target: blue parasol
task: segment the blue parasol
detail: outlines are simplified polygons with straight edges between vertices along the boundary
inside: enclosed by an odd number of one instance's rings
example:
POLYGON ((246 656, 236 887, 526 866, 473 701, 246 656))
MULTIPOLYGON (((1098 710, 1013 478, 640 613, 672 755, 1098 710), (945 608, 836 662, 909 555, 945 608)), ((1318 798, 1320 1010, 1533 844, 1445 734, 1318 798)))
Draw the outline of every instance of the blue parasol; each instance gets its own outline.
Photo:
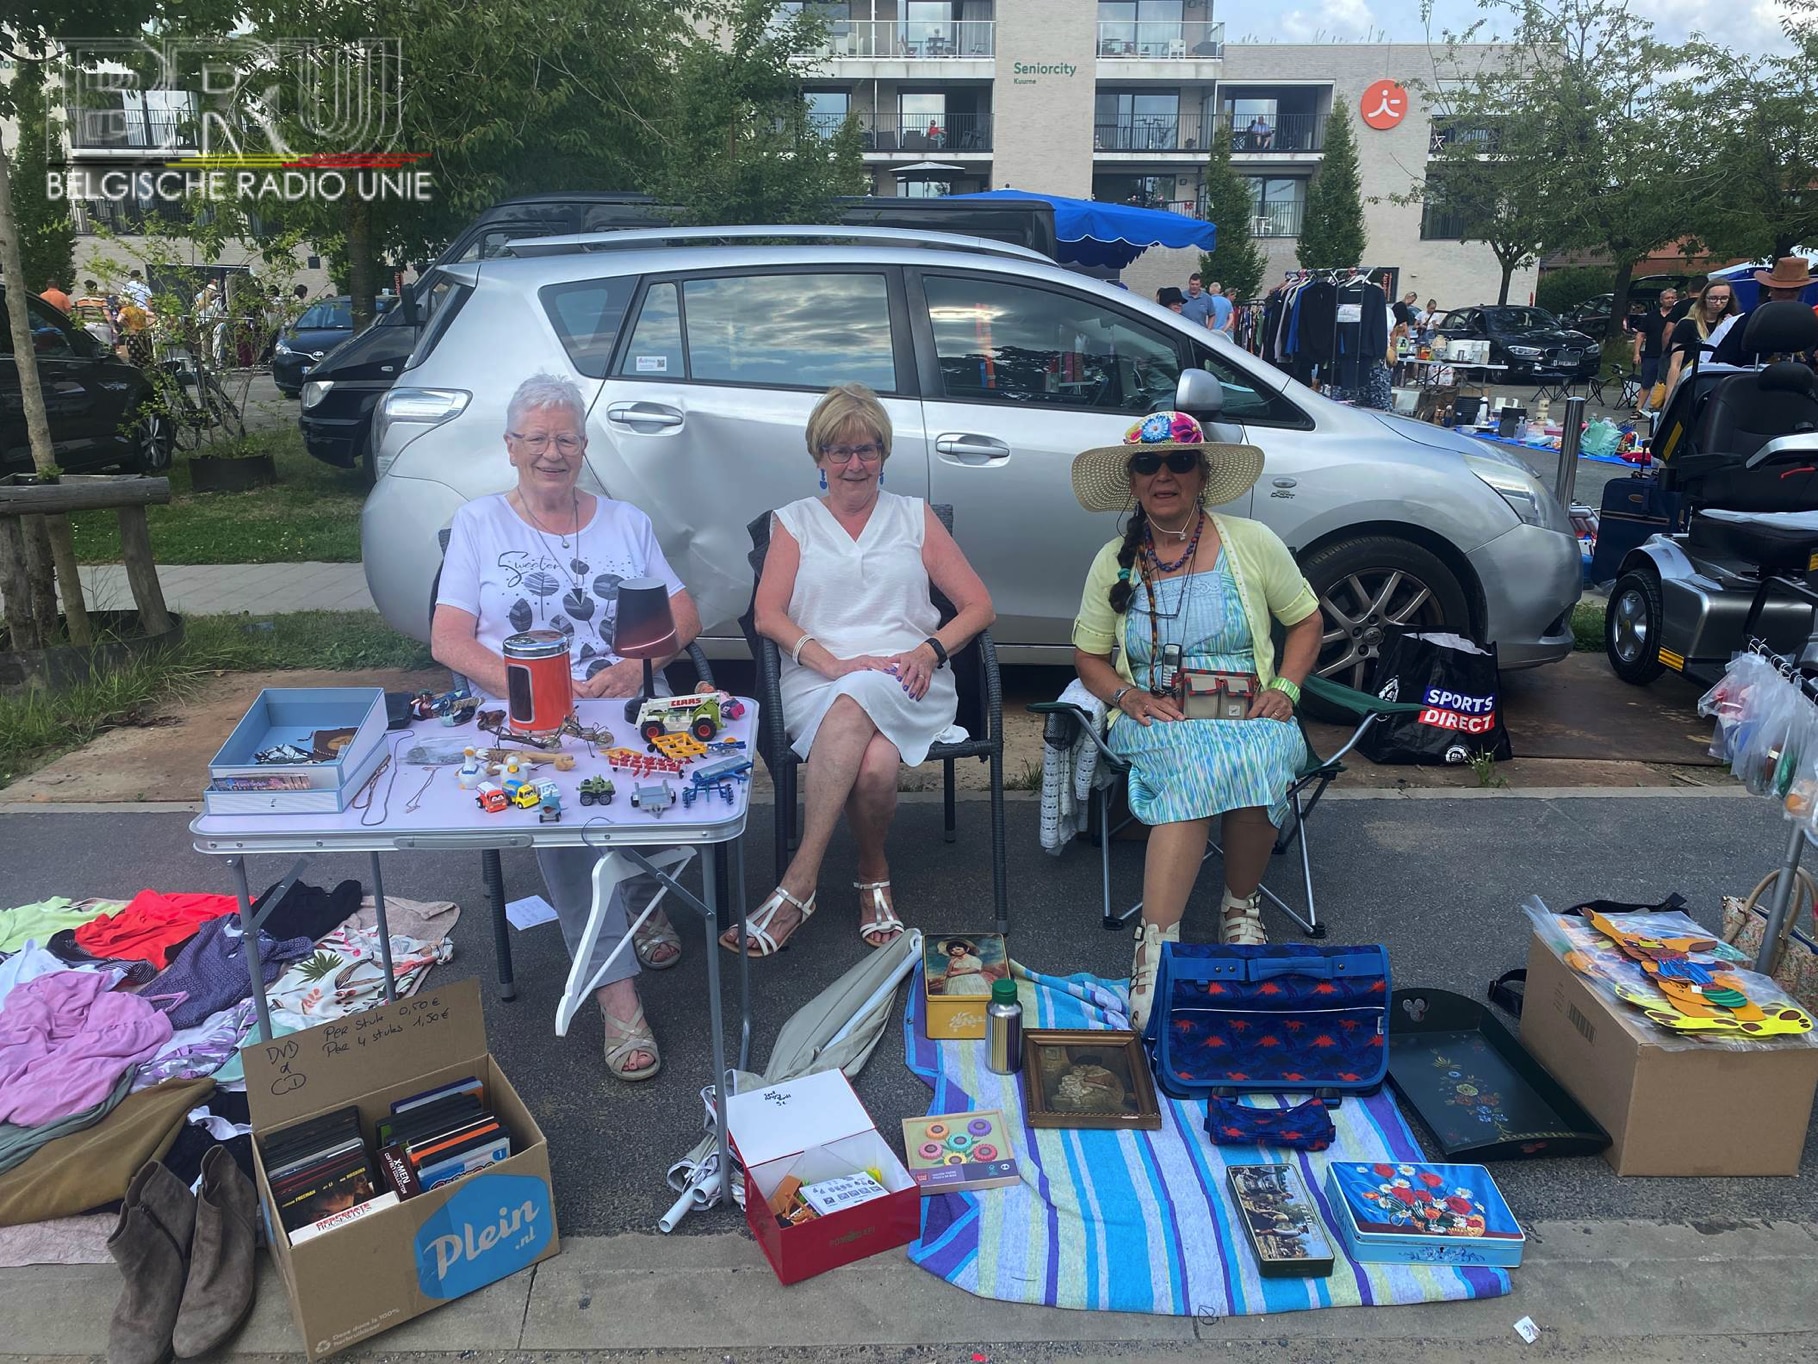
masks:
POLYGON ((1215 248, 1216 225, 1171 212, 1127 205, 1062 197, 1012 189, 948 196, 952 199, 1043 202, 1052 206, 1059 247, 1057 261, 1120 270, 1151 246, 1215 248))

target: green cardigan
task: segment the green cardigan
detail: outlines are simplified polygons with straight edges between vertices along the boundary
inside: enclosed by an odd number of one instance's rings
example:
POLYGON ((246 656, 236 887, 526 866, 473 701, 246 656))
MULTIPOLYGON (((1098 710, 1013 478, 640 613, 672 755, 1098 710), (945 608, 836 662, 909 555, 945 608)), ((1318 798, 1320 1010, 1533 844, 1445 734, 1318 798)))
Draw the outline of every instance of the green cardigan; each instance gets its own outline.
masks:
MULTIPOLYGON (((1318 599, 1282 540, 1266 526, 1253 520, 1214 513, 1210 517, 1225 550, 1240 594, 1255 650, 1255 663, 1262 687, 1274 678, 1274 650, 1270 647, 1271 617, 1289 628, 1319 611, 1318 599)), ((1109 592, 1121 572, 1117 557, 1123 541, 1121 536, 1100 548, 1089 571, 1072 634, 1072 643, 1082 652, 1103 656, 1116 655, 1115 667, 1125 682, 1135 683, 1126 653, 1121 649, 1123 618, 1110 608, 1109 592)))

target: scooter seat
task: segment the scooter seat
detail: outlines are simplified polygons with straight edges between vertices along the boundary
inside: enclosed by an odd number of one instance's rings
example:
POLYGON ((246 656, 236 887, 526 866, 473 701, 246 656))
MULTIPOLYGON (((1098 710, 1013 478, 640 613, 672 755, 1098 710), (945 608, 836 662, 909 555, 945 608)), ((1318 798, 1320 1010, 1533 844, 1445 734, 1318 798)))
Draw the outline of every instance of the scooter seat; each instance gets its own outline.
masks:
POLYGON ((1688 547, 1714 556, 1735 558, 1756 564, 1765 573, 1805 573, 1818 555, 1818 511, 1749 513, 1714 509, 1695 512, 1689 527, 1688 547))

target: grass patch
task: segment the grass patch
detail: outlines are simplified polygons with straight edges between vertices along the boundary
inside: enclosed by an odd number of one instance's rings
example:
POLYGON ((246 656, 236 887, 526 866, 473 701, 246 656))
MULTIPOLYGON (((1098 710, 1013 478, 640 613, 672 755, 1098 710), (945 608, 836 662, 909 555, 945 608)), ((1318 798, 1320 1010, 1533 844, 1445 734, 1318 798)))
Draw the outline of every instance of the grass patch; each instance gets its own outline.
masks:
MULTIPOLYGON (((294 425, 256 431, 223 449, 273 455, 279 481, 274 486, 241 493, 192 493, 186 455, 179 451, 170 474, 173 502, 146 509, 155 559, 161 565, 359 561, 359 517, 365 494, 359 471, 336 469, 309 456, 294 425)), ((119 562, 118 520, 111 510, 71 515, 78 561, 86 564, 119 562)))
POLYGON ((384 668, 417 669, 433 666, 427 646, 392 630, 373 612, 303 612, 264 617, 234 616, 187 616, 183 644, 65 691, 0 698, 0 788, 64 752, 77 748, 113 727, 145 722, 170 700, 192 696, 221 672, 303 669, 359 670, 384 668))
POLYGON ((1571 616, 1571 625, 1574 637, 1574 650, 1582 652, 1602 652, 1604 648, 1604 631, 1605 601, 1599 598, 1581 600, 1574 606, 1571 616))

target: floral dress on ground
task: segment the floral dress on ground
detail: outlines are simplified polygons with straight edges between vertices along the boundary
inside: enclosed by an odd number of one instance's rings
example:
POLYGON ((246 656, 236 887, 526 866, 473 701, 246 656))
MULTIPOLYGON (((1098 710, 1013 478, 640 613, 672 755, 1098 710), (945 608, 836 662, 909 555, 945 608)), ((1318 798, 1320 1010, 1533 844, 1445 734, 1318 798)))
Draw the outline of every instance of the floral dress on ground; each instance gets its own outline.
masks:
MULTIPOLYGON (((1262 806, 1279 827, 1286 815, 1285 790, 1306 761, 1306 746, 1297 724, 1266 719, 1157 721, 1148 726, 1126 716, 1111 726, 1106 743, 1115 752, 1132 763, 1127 792, 1131 811, 1146 825, 1204 819, 1234 809, 1262 806)), ((1212 569, 1154 582, 1160 640, 1181 643, 1184 667, 1229 672, 1256 671, 1251 633, 1223 548, 1212 569)), ((1124 627, 1124 645, 1137 686, 1149 683, 1154 638, 1147 592, 1139 586, 1131 596, 1124 627)))

